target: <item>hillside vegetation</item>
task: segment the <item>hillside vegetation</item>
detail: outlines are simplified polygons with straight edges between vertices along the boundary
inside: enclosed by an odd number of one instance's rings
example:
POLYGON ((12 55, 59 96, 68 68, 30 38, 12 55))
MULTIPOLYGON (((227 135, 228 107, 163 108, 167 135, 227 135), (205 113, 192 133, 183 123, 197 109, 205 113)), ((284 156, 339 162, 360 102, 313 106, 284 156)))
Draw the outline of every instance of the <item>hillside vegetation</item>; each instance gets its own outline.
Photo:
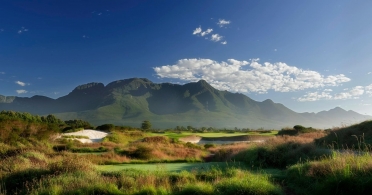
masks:
POLYGON ((268 99, 262 102, 255 101, 243 94, 217 90, 204 80, 182 85, 167 83, 154 83, 144 78, 133 78, 114 81, 105 86, 101 83, 90 83, 78 86, 68 94, 62 97, 55 99, 42 96, 35 96, 28 98, 0 96, 0 110, 12 110, 42 115, 52 114, 64 120, 69 120, 78 118, 89 122, 95 125, 110 123, 117 125, 128 125, 138 127, 142 120, 148 120, 153 121, 153 128, 169 128, 181 125, 203 126, 221 128, 251 128, 255 129, 263 127, 267 129, 272 128, 277 129, 298 124, 320 128, 327 128, 340 125, 342 121, 352 119, 356 121, 360 121, 372 118, 352 111, 346 111, 340 108, 336 108, 318 113, 297 113, 280 104, 268 99))
MULTIPOLYGON (((372 160, 370 153, 370 143, 363 140, 368 140, 372 130, 371 121, 366 121, 352 126, 323 131, 296 125, 292 128, 287 128, 275 135, 268 131, 251 131, 246 134, 270 134, 267 141, 259 143, 242 143, 221 145, 211 144, 199 145, 181 142, 174 136, 176 131, 172 133, 144 131, 134 128, 102 125, 98 128, 107 128, 110 133, 101 143, 84 144, 64 137, 56 139, 56 134, 68 129, 81 128, 89 123, 78 120, 74 122, 63 121, 51 115, 44 117, 22 113, 2 111, 0 115, 0 194, 352 194, 367 194, 371 192, 372 160), (159 167, 154 170, 126 169, 122 164, 136 163, 140 169, 142 164, 154 163, 159 167), (162 163, 180 163, 186 163, 187 169, 171 172, 162 167, 162 163), (356 144, 364 147, 352 147, 334 148, 334 134, 338 136, 337 143, 341 146, 356 144), (214 163, 199 164, 206 161, 226 163, 226 166, 210 166, 214 163), (193 162, 199 162, 193 170, 193 162), (359 139, 364 135, 366 139, 359 139), (112 170, 107 166, 112 166, 112 170)), ((190 136, 190 132, 178 131, 179 134, 190 136)), ((214 137, 219 133, 212 133, 214 137)))

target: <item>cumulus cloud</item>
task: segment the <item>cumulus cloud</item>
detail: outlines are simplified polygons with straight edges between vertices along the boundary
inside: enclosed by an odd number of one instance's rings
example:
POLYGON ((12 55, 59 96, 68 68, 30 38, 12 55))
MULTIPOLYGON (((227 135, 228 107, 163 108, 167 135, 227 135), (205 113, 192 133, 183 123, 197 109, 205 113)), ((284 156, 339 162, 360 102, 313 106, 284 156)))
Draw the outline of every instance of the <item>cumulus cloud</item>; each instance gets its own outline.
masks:
POLYGON ((19 94, 24 94, 28 92, 28 91, 21 89, 23 90, 17 90, 15 91, 19 94))
POLYGON ((308 92, 307 94, 302 97, 298 98, 298 101, 302 101, 300 102, 307 101, 315 101, 323 99, 332 99, 332 95, 329 94, 331 93, 325 92, 320 92, 322 93, 314 92, 308 92))
MULTIPOLYGON (((203 37, 211 33, 213 30, 214 29, 210 28, 206 30, 204 32, 200 26, 193 31, 193 35, 199 36, 203 37)), ((227 45, 227 41, 223 41, 222 43, 223 36, 222 36, 218 34, 212 34, 210 38, 206 37, 204 38, 206 39, 215 42, 220 42, 221 40, 221 44, 225 45, 226 43, 227 45)))
MULTIPOLYGON (((328 100, 338 100, 355 99, 359 99, 359 97, 363 95, 365 92, 368 93, 369 86, 363 87, 364 86, 356 86, 351 89, 344 92, 333 94, 328 93, 332 91, 327 89, 320 93, 316 92, 309 92, 305 95, 297 99, 299 101, 309 101, 328 100)), ((369 85, 371 86, 371 90, 372 89, 372 85, 369 85)), ((372 95, 372 90, 371 92, 372 95)))
POLYGON ((266 62, 262 64, 259 63, 259 59, 252 59, 250 62, 246 61, 240 61, 233 59, 228 59, 227 62, 219 62, 208 59, 183 59, 172 65, 167 65, 153 68, 154 70, 160 78, 172 78, 179 79, 184 81, 193 82, 203 79, 210 83, 214 87, 221 90, 227 90, 237 92, 249 92, 266 93, 270 90, 281 92, 297 91, 312 88, 317 88, 329 86, 336 86, 349 81, 349 78, 342 74, 325 76, 315 71, 301 69, 281 62, 273 63, 266 62))
POLYGON ((223 36, 222 36, 218 34, 213 34, 211 37, 211 39, 212 41, 217 42, 221 40, 222 40, 223 36))
POLYGON ((193 32, 193 35, 196 35, 202 32, 202 31, 201 27, 196 28, 193 32))
POLYGON ((21 86, 26 86, 26 83, 25 83, 21 81, 16 81, 15 83, 21 86))
POLYGON ((209 34, 214 30, 210 28, 205 31, 204 30, 203 32, 201 27, 196 28, 193 32, 193 35, 197 35, 204 36, 209 34))
POLYGON ((218 26, 223 27, 231 23, 230 21, 223 19, 219 19, 219 22, 218 20, 217 25, 220 25, 218 26))
POLYGON ((372 84, 369 85, 365 87, 366 94, 370 95, 372 98, 372 84))
POLYGON ((200 33, 201 36, 204 36, 209 34, 214 30, 212 29, 208 29, 205 31, 200 33))
POLYGON ((355 87, 350 90, 349 91, 336 94, 335 94, 333 99, 337 100, 354 99, 358 99, 359 97, 360 96, 364 94, 364 87, 362 86, 357 86, 355 87))

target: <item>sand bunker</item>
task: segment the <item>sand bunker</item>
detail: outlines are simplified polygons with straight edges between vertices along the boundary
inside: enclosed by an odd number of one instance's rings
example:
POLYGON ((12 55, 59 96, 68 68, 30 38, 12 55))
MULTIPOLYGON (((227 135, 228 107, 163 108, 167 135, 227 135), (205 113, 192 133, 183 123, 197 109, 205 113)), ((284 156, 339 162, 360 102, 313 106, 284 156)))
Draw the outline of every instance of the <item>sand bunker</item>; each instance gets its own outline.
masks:
POLYGON ((250 142, 262 142, 269 138, 270 138, 270 136, 266 136, 244 135, 239 136, 219 137, 203 137, 192 135, 190 136, 185 137, 178 139, 181 141, 185 142, 189 142, 199 144, 205 144, 209 143, 218 144, 229 144, 233 143, 250 142))
POLYGON ((84 130, 82 130, 77 132, 69 133, 63 133, 62 136, 64 135, 67 136, 86 136, 90 138, 88 139, 83 139, 73 138, 71 139, 77 140, 83 143, 88 143, 101 142, 108 134, 108 133, 100 131, 88 129, 84 130))

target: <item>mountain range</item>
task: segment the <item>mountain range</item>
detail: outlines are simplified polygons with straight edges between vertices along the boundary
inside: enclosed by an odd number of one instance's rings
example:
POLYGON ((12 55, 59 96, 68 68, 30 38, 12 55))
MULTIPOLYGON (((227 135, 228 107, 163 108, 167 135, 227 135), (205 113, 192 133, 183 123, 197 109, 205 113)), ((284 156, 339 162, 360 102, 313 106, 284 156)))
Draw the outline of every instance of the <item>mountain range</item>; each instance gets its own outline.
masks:
POLYGON ((353 111, 347 111, 339 107, 330 110, 317 113, 298 113, 291 110, 279 103, 275 103, 269 99, 262 102, 256 101, 243 94, 217 90, 203 80, 182 85, 167 83, 154 83, 145 78, 131 78, 112 82, 106 85, 99 83, 90 83, 78 86, 67 95, 56 99, 37 95, 32 97, 0 96, 0 110, 9 110, 25 112, 41 115, 53 114, 62 119, 80 119, 88 121, 95 125, 110 123, 118 125, 139 126, 143 120, 148 120, 152 123, 154 128, 172 128, 176 126, 184 126, 228 128, 276 128, 291 127, 298 124, 310 127, 323 128, 329 128, 342 125, 345 121, 349 123, 372 119, 372 116, 362 115, 353 111))

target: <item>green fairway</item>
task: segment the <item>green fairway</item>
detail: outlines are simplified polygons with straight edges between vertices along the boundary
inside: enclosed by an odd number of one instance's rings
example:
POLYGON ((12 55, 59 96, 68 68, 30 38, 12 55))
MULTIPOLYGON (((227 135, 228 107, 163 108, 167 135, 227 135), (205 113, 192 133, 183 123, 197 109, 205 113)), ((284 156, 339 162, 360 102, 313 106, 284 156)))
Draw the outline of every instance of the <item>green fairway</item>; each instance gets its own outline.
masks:
POLYGON ((269 136, 273 136, 277 134, 279 132, 277 131, 272 131, 269 133, 260 133, 256 132, 240 133, 228 133, 224 132, 218 133, 220 132, 214 133, 198 133, 186 132, 176 133, 172 132, 158 133, 148 133, 149 136, 166 136, 170 138, 180 138, 192 135, 194 135, 202 137, 229 137, 247 135, 252 135, 269 136))
POLYGON ((245 168, 247 167, 243 164, 239 162, 232 163, 222 162, 211 162, 207 163, 171 163, 149 164, 129 164, 107 165, 100 165, 96 167, 100 171, 119 171, 127 169, 131 169, 146 170, 150 171, 161 170, 172 172, 177 172, 185 170, 187 171, 198 170, 207 170, 213 168, 218 168, 222 169, 230 167, 245 168))

